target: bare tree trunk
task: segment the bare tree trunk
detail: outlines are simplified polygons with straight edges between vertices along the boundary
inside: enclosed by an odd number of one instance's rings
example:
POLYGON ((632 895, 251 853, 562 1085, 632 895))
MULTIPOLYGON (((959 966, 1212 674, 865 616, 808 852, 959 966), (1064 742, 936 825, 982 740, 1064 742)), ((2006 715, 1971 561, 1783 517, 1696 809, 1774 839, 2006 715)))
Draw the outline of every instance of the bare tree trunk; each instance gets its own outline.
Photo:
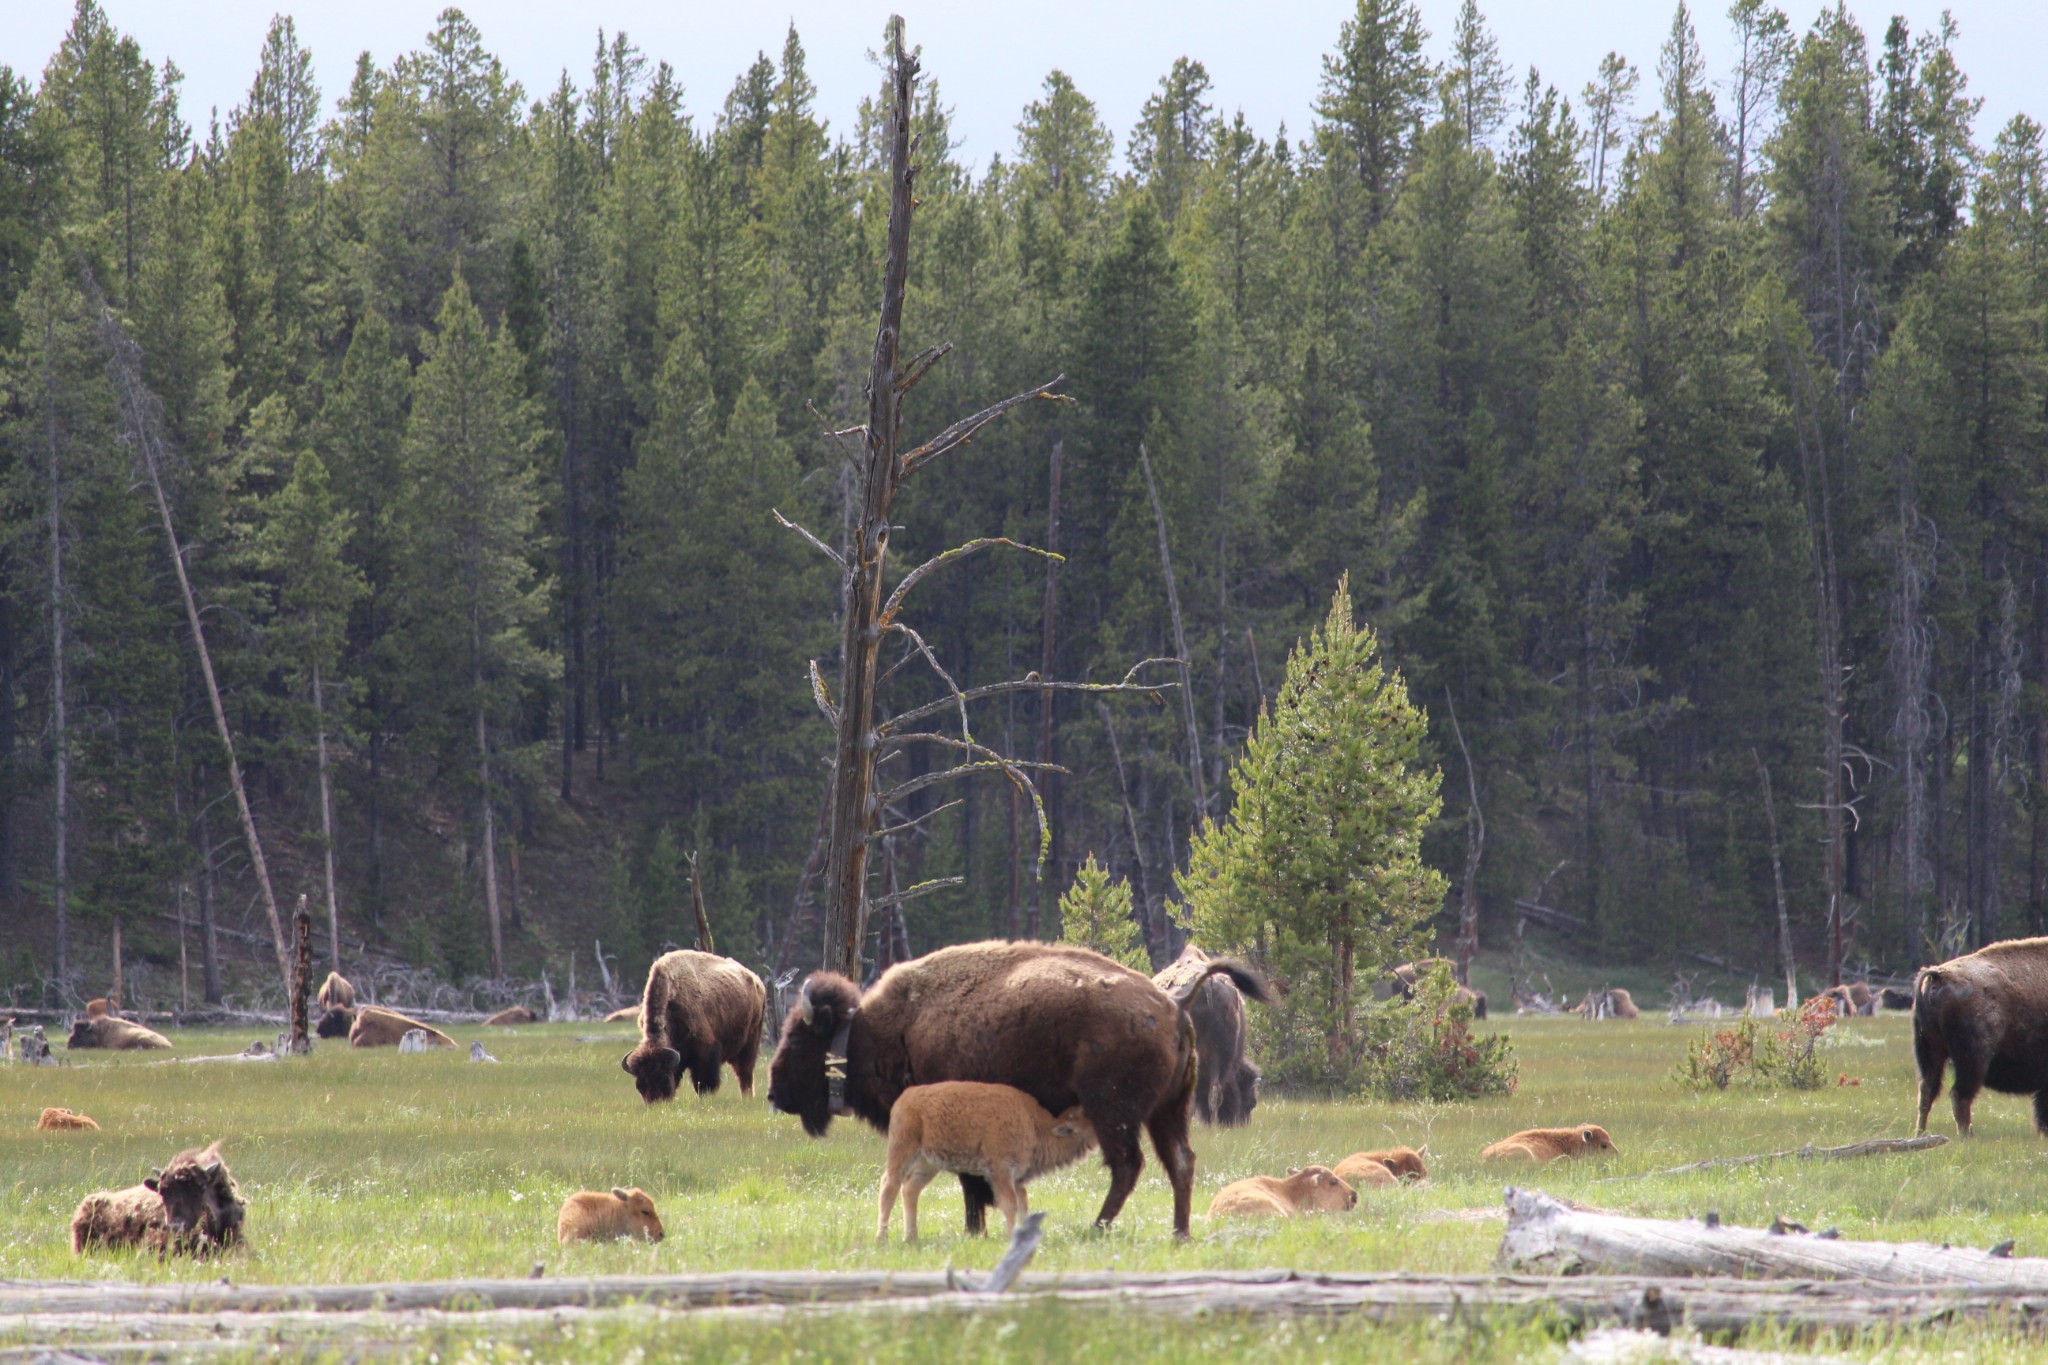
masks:
POLYGON ((70 973, 68 846, 69 739, 67 704, 67 627, 64 576, 62 490, 59 436, 54 402, 54 379, 48 372, 51 343, 45 342, 44 398, 47 469, 47 531, 50 561, 49 605, 51 620, 53 803, 53 888, 56 970, 60 991, 68 988, 70 973))
POLYGON ((1476 781, 1476 771, 1455 712, 1455 705, 1450 692, 1446 686, 1446 703, 1454 734, 1464 759, 1467 774, 1470 811, 1466 827, 1467 847, 1461 891, 1459 930, 1456 958, 1458 983, 1464 985, 1469 984, 1469 969, 1478 949, 1478 927, 1479 907, 1477 881, 1485 844, 1485 824, 1476 781))
POLYGON ((371 882, 369 899, 373 932, 382 933, 382 914, 386 898, 384 838, 381 707, 374 682, 369 689, 368 788, 369 845, 371 882))
POLYGON ((1175 577, 1170 559, 1166 523, 1148 453, 1141 442, 1139 449, 1141 465, 1155 517, 1160 556, 1182 679, 1183 707, 1190 751, 1189 762, 1196 823, 1208 812, 1208 807, 1194 703, 1191 669, 1175 577))
MULTIPOLYGON (((493 977, 503 979, 504 965, 501 916, 496 871, 496 836, 488 726, 483 706, 480 700, 475 709, 475 732, 478 750, 484 888, 493 977)), ((480 693, 481 681, 479 676, 475 681, 480 693)))
POLYGON ((222 1003, 222 990, 215 917, 216 886, 212 860, 212 842, 210 836, 210 826, 203 804, 196 818, 196 837, 199 843, 200 871, 197 888, 200 923, 203 993, 208 1004, 222 1003))
POLYGON ((1125 822, 1137 875, 1140 921, 1146 937, 1148 953, 1155 968, 1163 968, 1169 958, 1164 922, 1163 905, 1155 906, 1149 886, 1146 863, 1132 804, 1121 751, 1112 715, 1106 701, 1098 699, 1097 704, 1111 748, 1125 822))
POLYGON ((1770 845, 1777 913, 1778 951, 1785 984, 1788 1007, 1796 1006, 1800 998, 1796 982, 1796 970, 1783 877, 1779 835, 1769 771, 1762 761, 1759 753, 1753 746, 1752 755, 1759 771, 1770 845))
POLYGON ((316 660, 312 666, 311 681, 316 723, 318 780, 321 809, 324 862, 324 878, 332 970, 339 973, 342 969, 338 923, 338 906, 335 841, 329 752, 325 719, 322 669, 316 660))
POLYGON ((108 997, 113 1006, 118 1007, 125 997, 122 931, 122 920, 117 916, 111 922, 111 956, 112 964, 111 985, 108 997))
POLYGON ((287 1050, 290 1055, 307 1055, 311 1048, 308 1024, 309 1003, 311 996, 312 928, 306 895, 300 894, 294 913, 294 949, 293 970, 290 982, 288 1019, 289 1035, 287 1050))
POLYGON ((716 952, 702 891, 698 854, 694 850, 689 856, 692 908, 695 921, 698 950, 708 953, 716 952))
MULTIPOLYGON (((156 501, 216 728, 227 762, 231 786, 270 928, 283 983, 289 991, 290 968, 282 925, 268 869, 221 696, 161 474, 160 433, 156 423, 157 401, 144 385, 138 349, 101 298, 102 331, 112 361, 123 414, 138 449, 156 501)), ((97 285, 87 280, 97 298, 97 285)))
MULTIPOLYGON (((1040 676, 1049 680, 1054 676, 1058 596, 1061 473, 1063 461, 1063 441, 1055 440, 1050 457, 1045 586, 1040 676)), ((1049 771, 1054 763, 1054 692, 1049 689, 1040 691, 1040 762, 1046 772, 1044 798, 1049 811, 1056 809, 1057 778, 1049 771)), ((1040 875, 1033 880, 1032 917, 1035 928, 1040 919, 1041 900, 1045 893, 1045 875, 1040 875)), ((1058 837, 1061 823, 1056 819, 1051 821, 1053 844, 1049 860, 1053 875, 1059 877, 1058 837)))

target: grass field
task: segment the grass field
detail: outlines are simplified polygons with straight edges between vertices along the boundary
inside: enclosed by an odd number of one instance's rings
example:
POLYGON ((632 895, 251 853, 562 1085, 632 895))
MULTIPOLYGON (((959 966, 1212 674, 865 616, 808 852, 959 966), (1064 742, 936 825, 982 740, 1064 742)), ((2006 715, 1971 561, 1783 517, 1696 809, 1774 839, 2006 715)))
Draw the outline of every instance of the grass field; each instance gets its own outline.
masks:
MULTIPOLYGON (((630 1030, 582 1023, 507 1031, 454 1028, 459 1051, 406 1056, 327 1045, 295 1064, 181 1066, 150 1056, 70 1055, 62 1069, 0 1068, 0 1280, 205 1280, 329 1282, 469 1277, 763 1269, 981 1268, 995 1260, 1001 1242, 962 1234, 957 1194, 940 1182, 926 1194, 922 1245, 872 1241, 882 1138, 848 1121, 817 1142, 759 1098, 744 1101, 729 1081, 717 1096, 646 1107, 618 1067, 630 1030), (120 1254, 73 1258, 67 1222, 83 1193, 135 1181, 176 1149, 218 1137, 250 1203, 248 1246, 222 1266, 120 1254), (554 1214, 568 1192, 620 1183, 649 1189, 669 1229, 664 1243, 557 1247, 554 1214), (31 1127, 43 1105, 66 1105, 99 1119, 101 1133, 40 1134, 31 1127), (470 1064, 466 1045, 484 1035, 502 1065, 470 1064)), ((1651 1021, 1589 1025, 1571 1019, 1505 1020, 1523 1062, 1515 1096, 1446 1107, 1267 1099, 1244 1131, 1196 1130, 1199 1170, 1193 1243, 1171 1242, 1169 1187, 1151 1164, 1112 1234, 1088 1230, 1107 1178, 1092 1160, 1033 1187, 1050 1229, 1032 1270, 1257 1268, 1479 1272, 1490 1268, 1501 1224, 1448 1213, 1497 1208, 1508 1178, 1615 1211, 1674 1217, 1715 1209, 1729 1222, 1761 1225, 1777 1214, 1854 1238, 1912 1239, 1981 1246, 2016 1237, 2021 1255, 2048 1253, 2048 1146, 2031 1132, 2025 1100, 1989 1095, 1978 1106, 1978 1137, 1927 1153, 1817 1166, 1790 1162, 1673 1177, 1647 1174, 1692 1160, 1910 1132, 1914 1092, 1907 1020, 1852 1020, 1830 1033, 1829 1070, 1861 1082, 1816 1092, 1685 1094, 1664 1078, 1691 1031, 1651 1021), (1433 1155, 1428 1185, 1364 1197, 1356 1213, 1275 1224, 1212 1225, 1200 1212, 1224 1181, 1392 1143, 1426 1144, 1433 1155), (1515 1128, 1599 1121, 1615 1136, 1618 1158, 1513 1174, 1479 1166, 1478 1148, 1515 1128)), ((821 1326, 621 1320, 539 1356, 616 1359, 635 1348, 760 1359, 955 1358, 1152 1358, 1210 1346, 1249 1359, 1518 1359, 1550 1344, 1539 1330, 1257 1327, 1220 1321, 1177 1329, 1032 1308, 1007 1319, 913 1327, 878 1319, 821 1326)), ((2034 1348, 1978 1329, 1939 1338, 1861 1343, 1858 1354, 2022 1359, 2034 1348)), ((176 1033, 177 1057, 239 1050, 246 1030, 176 1033)), ((439 1338, 416 1346, 447 1361, 533 1345, 439 1338)))

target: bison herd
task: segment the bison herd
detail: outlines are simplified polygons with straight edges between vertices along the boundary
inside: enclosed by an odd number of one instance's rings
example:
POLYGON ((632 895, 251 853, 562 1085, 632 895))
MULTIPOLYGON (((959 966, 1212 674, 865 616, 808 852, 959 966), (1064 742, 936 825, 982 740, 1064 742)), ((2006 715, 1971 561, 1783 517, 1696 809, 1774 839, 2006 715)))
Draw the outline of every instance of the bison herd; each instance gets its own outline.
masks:
MULTIPOLYGON (((969 1232, 981 1232, 992 1204, 1013 1228, 1028 1208, 1028 1182, 1100 1148, 1110 1181, 1095 1223, 1113 1224, 1139 1178, 1145 1134, 1172 1187, 1174 1235, 1188 1236, 1194 1175, 1190 1119, 1242 1125, 1256 1103, 1259 1074, 1245 1056, 1245 999, 1270 1003, 1269 985, 1247 964, 1192 948, 1153 978, 1078 946, 1038 942, 987 942, 949 947, 890 967, 866 989, 833 972, 814 972, 788 1010, 769 1069, 768 1103, 821 1138, 836 1117, 856 1118, 888 1136, 876 1236, 883 1241, 900 1196, 907 1239, 916 1239, 919 1193, 941 1173, 959 1177, 969 1232)), ((1921 1132, 1950 1065, 1957 1129, 1969 1135, 1973 1100, 1983 1088, 2033 1096, 2036 1129, 2048 1134, 2048 938, 2004 942, 1920 971, 1912 994, 1921 1132)), ((698 1094, 715 1091, 727 1066, 750 1095, 767 1005, 763 981, 740 963, 704 952, 673 951, 652 963, 636 1018, 642 1037, 620 1062, 646 1103, 673 1100, 686 1073, 698 1094)), ((137 1246, 165 1254, 212 1254, 238 1242, 247 1207, 215 1144, 179 1153, 141 1185, 87 1195, 72 1220, 72 1248, 137 1246)), ((1427 1177, 1424 1151, 1406 1147, 1354 1153, 1332 1166, 1310 1165, 1227 1184, 1210 1205, 1211 1216, 1279 1216, 1355 1208, 1359 1191, 1427 1177)), ((663 1238, 661 1218, 642 1189, 575 1193, 559 1213, 558 1239, 663 1238)), ((332 973, 320 990, 322 1036, 347 1036, 352 1046, 390 1046, 416 1031, 434 1046, 454 1046, 447 1036, 399 1013, 358 1002, 348 981, 332 973)), ((1616 1152, 1606 1129, 1589 1124, 1518 1132, 1484 1148, 1481 1160, 1532 1163, 1616 1152)), ((102 1008, 75 1024, 71 1047, 158 1048, 169 1041, 102 1008)), ((1839 1012, 1873 1012, 1879 1000, 1865 986, 1831 988, 1839 1012)), ((52 1107, 37 1122, 41 1129, 96 1130, 91 1117, 52 1107)), ((1425 960, 1395 970, 1393 988, 1408 996, 1434 964, 1425 960)), ((1625 992, 1609 991, 1597 1014, 1634 1013, 1625 992)), ((531 1013, 506 1011, 486 1022, 528 1022, 531 1013)))

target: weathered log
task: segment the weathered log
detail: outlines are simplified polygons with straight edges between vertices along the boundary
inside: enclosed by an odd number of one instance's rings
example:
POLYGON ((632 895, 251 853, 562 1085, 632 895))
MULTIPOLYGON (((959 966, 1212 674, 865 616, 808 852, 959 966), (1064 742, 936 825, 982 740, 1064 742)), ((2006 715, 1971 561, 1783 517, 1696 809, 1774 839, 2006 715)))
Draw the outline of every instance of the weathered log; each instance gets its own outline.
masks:
POLYGON ((1876 1139, 1832 1148, 1816 1148, 1811 1143, 1802 1148, 1769 1153, 1709 1159, 1663 1170, 1609 1178, 1614 1179, 1633 1179, 1749 1165, 1779 1159, 1813 1160, 1832 1160, 1923 1151, 1947 1144, 1948 1137, 1938 1134, 1925 1134, 1916 1137, 1897 1139, 1876 1139))
POLYGON ((1511 1188, 1507 1193, 1508 1224, 1497 1258, 1502 1269, 1657 1276, 1736 1276, 1748 1279, 1858 1280, 1870 1285, 1988 1288, 2048 1295, 2048 1259, 1999 1256, 1986 1251, 1907 1243, 1858 1242, 1831 1237, 1728 1227, 1688 1220, 1670 1221, 1577 1211, 1538 1191, 1511 1188))

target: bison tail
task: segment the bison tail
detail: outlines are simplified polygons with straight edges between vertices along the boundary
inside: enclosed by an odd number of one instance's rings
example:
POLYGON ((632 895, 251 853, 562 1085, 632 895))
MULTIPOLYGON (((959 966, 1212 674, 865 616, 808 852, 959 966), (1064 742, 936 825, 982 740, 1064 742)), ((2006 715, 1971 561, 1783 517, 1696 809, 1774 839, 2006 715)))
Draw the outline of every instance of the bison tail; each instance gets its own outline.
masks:
POLYGON ((1270 985, 1262 975, 1248 965, 1236 959, 1217 957, 1204 964, 1204 970, 1188 984, 1185 994, 1176 998, 1183 1008, 1203 982, 1213 975, 1226 975, 1245 997, 1270 1006, 1276 1003, 1276 997, 1270 985))

